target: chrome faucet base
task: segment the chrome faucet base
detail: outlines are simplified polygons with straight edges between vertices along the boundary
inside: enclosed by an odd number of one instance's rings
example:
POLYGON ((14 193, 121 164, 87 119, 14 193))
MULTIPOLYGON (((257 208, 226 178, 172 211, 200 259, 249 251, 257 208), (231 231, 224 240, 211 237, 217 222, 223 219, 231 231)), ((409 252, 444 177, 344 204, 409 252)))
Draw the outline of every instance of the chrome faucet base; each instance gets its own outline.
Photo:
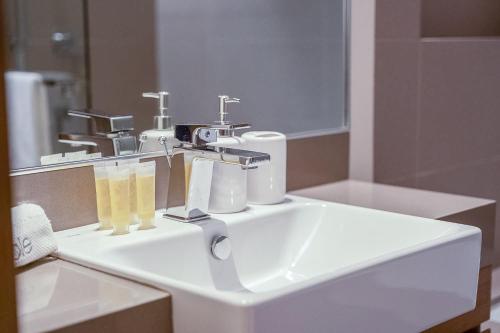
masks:
POLYGON ((100 152, 105 156, 113 155, 118 156, 131 154, 137 152, 137 140, 135 136, 130 133, 133 131, 133 116, 129 115, 123 116, 112 116, 101 114, 91 113, 90 110, 71 110, 66 113, 70 116, 88 119, 93 122, 92 130, 87 134, 59 133, 59 142, 73 145, 94 146, 93 150, 100 152))
POLYGON ((163 215, 164 218, 172 219, 176 221, 188 223, 204 220, 210 218, 210 215, 204 212, 199 209, 193 209, 189 211, 187 210, 185 205, 181 206, 178 206, 167 208, 167 211, 163 215))
POLYGON ((205 214, 197 217, 189 218, 184 217, 176 215, 165 213, 164 212, 163 217, 166 218, 171 219, 176 221, 186 223, 190 223, 208 219, 211 217, 209 214, 205 214))
MULTIPOLYGON (((165 154, 169 165, 170 173, 174 167, 174 156, 180 154, 188 152, 195 156, 192 158, 207 160, 217 163, 236 165, 244 169, 252 169, 270 161, 270 155, 265 153, 214 146, 208 145, 217 141, 218 136, 221 131, 230 131, 235 129, 249 127, 245 124, 241 125, 230 125, 225 123, 216 125, 204 125, 182 124, 176 125, 174 131, 174 137, 170 138, 165 136, 159 138, 159 143, 164 146, 165 154)), ((166 212, 163 216, 167 218, 182 222, 194 222, 210 218, 210 215, 206 213, 209 205, 209 197, 211 182, 212 170, 210 170, 210 178, 206 177, 198 185, 198 190, 184 196, 184 205, 179 205, 178 201, 172 208, 169 202, 171 196, 167 195, 166 212)), ((168 194, 173 193, 171 188, 173 182, 169 182, 169 187, 168 194)))

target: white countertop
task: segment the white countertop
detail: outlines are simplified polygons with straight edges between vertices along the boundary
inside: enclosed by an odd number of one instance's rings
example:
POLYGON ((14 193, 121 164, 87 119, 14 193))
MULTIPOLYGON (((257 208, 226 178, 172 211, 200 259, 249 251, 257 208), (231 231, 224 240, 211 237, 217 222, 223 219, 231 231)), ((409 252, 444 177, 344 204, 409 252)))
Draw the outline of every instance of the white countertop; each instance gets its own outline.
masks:
POLYGON ((341 203, 394 212, 429 218, 436 219, 494 203, 496 202, 493 200, 457 195, 409 188, 373 183, 353 180, 345 180, 290 192, 290 194, 341 203))
POLYGON ((53 258, 48 257, 17 271, 16 280, 19 327, 19 332, 45 332, 65 327, 129 308, 164 298, 169 297, 168 293, 153 288, 71 263, 53 258))

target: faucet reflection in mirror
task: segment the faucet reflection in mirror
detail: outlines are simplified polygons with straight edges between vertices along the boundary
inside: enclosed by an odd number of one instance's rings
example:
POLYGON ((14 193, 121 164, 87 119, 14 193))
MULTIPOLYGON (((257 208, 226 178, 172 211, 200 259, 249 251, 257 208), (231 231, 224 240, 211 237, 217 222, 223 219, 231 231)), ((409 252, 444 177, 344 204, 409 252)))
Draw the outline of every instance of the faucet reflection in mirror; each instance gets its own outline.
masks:
MULTIPOLYGON (((194 156, 193 165, 199 160, 203 166, 201 172, 205 171, 205 177, 200 177, 200 182, 192 174, 191 183, 192 183, 185 198, 184 204, 179 206, 173 206, 167 195, 166 212, 165 217, 184 222, 193 222, 208 218, 207 210, 208 210, 212 170, 213 163, 221 163, 237 165, 244 169, 258 168, 261 164, 270 162, 270 155, 265 153, 237 149, 212 146, 207 145, 216 141, 220 131, 234 131, 235 129, 248 128, 249 124, 219 124, 211 125, 181 124, 175 126, 175 133, 174 137, 160 137, 159 142, 164 146, 167 159, 170 167, 169 171, 173 170, 172 163, 179 163, 177 159, 171 158, 175 155, 183 153, 189 153, 194 156)), ((170 187, 173 182, 169 182, 169 189, 168 193, 172 193, 170 187)))
POLYGON ((67 116, 79 117, 92 120, 91 131, 87 134, 59 133, 59 142, 69 144, 75 146, 87 146, 91 152, 101 152, 104 156, 113 155, 118 156, 131 154, 136 152, 137 148, 136 138, 130 132, 134 130, 133 123, 133 116, 129 115, 121 116, 111 116, 87 112, 82 110, 70 110, 67 116))
POLYGON ((57 136, 52 132, 73 128, 76 124, 64 116, 68 108, 77 107, 80 103, 77 98, 78 92, 81 87, 77 80, 69 73, 52 71, 33 72, 13 70, 4 72, 8 115, 10 162, 12 169, 24 168, 39 165, 41 156, 52 154, 59 151, 62 145, 58 143, 57 136))

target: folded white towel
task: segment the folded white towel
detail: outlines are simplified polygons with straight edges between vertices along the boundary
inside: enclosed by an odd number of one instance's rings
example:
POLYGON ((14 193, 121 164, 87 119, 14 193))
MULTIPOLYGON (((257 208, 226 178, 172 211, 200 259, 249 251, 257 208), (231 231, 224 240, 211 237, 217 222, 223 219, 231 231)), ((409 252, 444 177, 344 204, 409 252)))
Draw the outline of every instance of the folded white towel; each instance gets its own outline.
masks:
POLYGON ((22 266, 37 260, 50 254, 57 250, 57 245, 50 222, 42 208, 38 205, 25 203, 12 208, 12 221, 14 249, 14 259, 16 267, 22 266))
POLYGON ((43 78, 40 73, 19 71, 9 71, 4 74, 5 78, 8 113, 9 142, 10 154, 10 163, 12 169, 22 168, 32 166, 36 166, 40 164, 40 156, 52 153, 51 138, 53 134, 50 127, 49 120, 51 119, 48 101, 48 93, 46 87, 43 82, 43 78))

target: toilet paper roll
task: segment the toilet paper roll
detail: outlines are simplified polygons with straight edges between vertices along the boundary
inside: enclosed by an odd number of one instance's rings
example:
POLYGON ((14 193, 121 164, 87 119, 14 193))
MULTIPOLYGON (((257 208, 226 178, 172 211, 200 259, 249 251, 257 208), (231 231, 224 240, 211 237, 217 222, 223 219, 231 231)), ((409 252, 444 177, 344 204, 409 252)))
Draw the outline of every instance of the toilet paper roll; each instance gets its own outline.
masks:
POLYGON ((271 156, 271 162, 261 165, 256 169, 248 170, 247 197, 249 202, 255 204, 273 204, 283 202, 286 191, 286 136, 280 132, 260 131, 253 131, 242 134, 242 137, 245 142, 244 149, 266 153, 271 156))

